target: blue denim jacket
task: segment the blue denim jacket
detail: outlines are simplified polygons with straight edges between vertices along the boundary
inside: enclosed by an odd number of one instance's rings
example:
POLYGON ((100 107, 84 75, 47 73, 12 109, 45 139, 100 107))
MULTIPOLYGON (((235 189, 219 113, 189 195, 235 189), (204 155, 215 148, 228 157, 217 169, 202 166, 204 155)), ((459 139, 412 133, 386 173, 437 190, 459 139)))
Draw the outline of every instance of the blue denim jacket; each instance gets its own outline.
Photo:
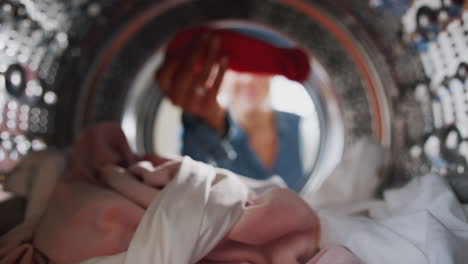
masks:
POLYGON ((228 169, 241 175, 260 180, 269 178, 273 175, 278 175, 285 181, 289 188, 295 190, 299 190, 302 186, 304 182, 304 175, 299 143, 300 139, 299 130, 300 116, 290 113, 275 111, 275 117, 279 148, 275 163, 272 169, 266 168, 262 163, 250 146, 245 131, 235 122, 231 118, 228 113, 226 120, 228 127, 227 134, 223 137, 218 134, 201 120, 186 113, 183 114, 183 122, 184 130, 183 137, 182 154, 190 156, 194 159, 215 165, 216 166, 228 169))

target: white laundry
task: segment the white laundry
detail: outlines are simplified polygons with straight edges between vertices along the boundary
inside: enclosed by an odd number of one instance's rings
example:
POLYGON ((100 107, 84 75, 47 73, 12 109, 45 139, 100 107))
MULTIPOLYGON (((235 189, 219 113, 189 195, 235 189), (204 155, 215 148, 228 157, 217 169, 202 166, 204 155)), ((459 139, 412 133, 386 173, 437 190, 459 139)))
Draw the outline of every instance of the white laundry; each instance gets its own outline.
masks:
MULTIPOLYGON (((363 138, 359 140, 348 149, 341 161, 331 174, 327 176, 316 191, 310 192, 303 192, 301 195, 312 208, 334 208, 342 211, 348 210, 355 204, 370 200, 374 195, 375 191, 381 180, 378 176, 378 172, 384 162, 384 152, 381 146, 377 143, 367 138, 363 138)), ((317 180, 313 178, 312 181, 317 180)))
MULTIPOLYGON (((442 177, 435 175, 428 175, 416 179, 401 189, 386 191, 383 201, 372 201, 359 204, 368 211, 370 217, 361 217, 351 216, 339 211, 322 209, 318 211, 321 222, 321 247, 340 245, 346 247, 366 263, 372 264, 377 263, 409 263, 464 264, 468 258, 468 227, 466 215, 452 192, 442 177)), ((196 263, 216 246, 237 221, 242 213, 250 188, 257 188, 260 192, 276 186, 275 181, 265 184, 249 182, 227 171, 216 169, 208 165, 185 158, 175 179, 152 201, 131 242, 127 252, 112 256, 95 258, 81 262, 86 264, 151 263, 196 263)), ((48 166, 55 171, 60 175, 61 166, 48 166)), ((14 184, 19 193, 24 184, 14 184)), ((34 207, 43 208, 43 202, 34 207)), ((42 197, 35 195, 31 191, 31 197, 42 197)))
POLYGON ((367 204, 370 217, 363 217, 349 216, 325 210, 319 211, 322 228, 321 246, 337 244, 345 246, 366 263, 373 264, 391 264, 400 263, 423 264, 463 264, 468 262, 468 222, 464 210, 443 178, 436 175, 428 175, 415 179, 406 186, 400 189, 386 191, 384 200, 367 204))
POLYGON ((241 214, 248 197, 248 188, 238 177, 227 171, 215 169, 208 165, 194 161, 189 158, 184 158, 179 171, 174 180, 168 185, 164 189, 152 203, 146 212, 132 240, 127 252, 108 257, 100 257, 81 262, 83 264, 116 264, 120 263, 131 264, 137 263, 142 264, 162 263, 167 264, 195 263, 200 260, 213 249, 237 221, 241 214))

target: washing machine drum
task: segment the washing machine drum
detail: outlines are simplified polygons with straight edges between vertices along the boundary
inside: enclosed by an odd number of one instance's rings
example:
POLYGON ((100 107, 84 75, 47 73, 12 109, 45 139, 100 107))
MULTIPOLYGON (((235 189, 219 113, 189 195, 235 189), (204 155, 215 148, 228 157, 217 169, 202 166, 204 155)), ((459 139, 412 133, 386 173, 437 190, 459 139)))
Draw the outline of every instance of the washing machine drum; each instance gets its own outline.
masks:
POLYGON ((311 167, 311 175, 325 175, 333 169, 349 146, 362 137, 372 137, 388 148, 392 143, 392 117, 391 98, 398 95, 397 85, 411 83, 418 74, 408 75, 408 71, 389 71, 399 63, 413 61, 405 49, 400 48, 397 53, 390 45, 389 36, 396 37, 398 21, 379 23, 385 15, 368 7, 368 1, 354 1, 352 6, 345 1, 251 0, 221 1, 217 0, 169 1, 140 0, 136 1, 115 0, 62 2, 64 1, 38 1, 22 7, 15 2, 7 3, 14 9, 9 17, 2 20, 16 35, 28 37, 20 44, 34 51, 33 57, 25 59, 21 52, 8 56, 8 48, 3 52, 9 59, 8 65, 23 68, 25 83, 18 81, 22 76, 15 73, 7 91, 9 100, 34 108, 47 110, 49 123, 43 131, 31 131, 28 127, 24 133, 28 135, 40 135, 48 145, 63 147, 71 143, 83 127, 104 120, 113 120, 121 123, 133 148, 138 152, 158 151, 158 141, 154 136, 161 108, 164 102, 162 93, 154 83, 154 74, 161 62, 165 46, 172 37, 182 30, 201 25, 251 32, 265 40, 299 46, 307 52, 312 68, 310 78, 302 84, 310 99, 319 133, 311 167), (35 82, 41 86, 40 92, 33 89, 35 82))

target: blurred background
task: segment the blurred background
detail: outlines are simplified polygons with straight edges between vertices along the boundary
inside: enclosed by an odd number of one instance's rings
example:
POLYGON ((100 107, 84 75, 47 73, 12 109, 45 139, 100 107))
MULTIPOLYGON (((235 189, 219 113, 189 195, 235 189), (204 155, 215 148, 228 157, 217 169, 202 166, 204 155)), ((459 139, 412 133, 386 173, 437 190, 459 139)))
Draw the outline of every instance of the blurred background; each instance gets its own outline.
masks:
POLYGON ((169 155, 179 153, 181 136, 180 111, 165 99, 154 81, 154 73, 162 62, 165 44, 181 30, 200 25, 247 30, 262 38, 301 46, 309 55, 312 71, 307 81, 299 84, 278 76, 272 83, 271 98, 274 109, 296 114, 309 120, 305 129, 309 143, 304 163, 310 168, 299 190, 311 188, 332 171, 351 145, 363 137, 372 138, 388 151, 384 171, 386 185, 398 185, 407 180, 409 176, 434 171, 458 179, 467 178, 468 135, 468 11, 464 0, 164 0, 0 0, 0 159, 1 183, 24 155, 32 151, 53 148, 65 149, 85 126, 103 120, 113 120, 121 124, 134 150, 141 153, 151 151, 169 155))

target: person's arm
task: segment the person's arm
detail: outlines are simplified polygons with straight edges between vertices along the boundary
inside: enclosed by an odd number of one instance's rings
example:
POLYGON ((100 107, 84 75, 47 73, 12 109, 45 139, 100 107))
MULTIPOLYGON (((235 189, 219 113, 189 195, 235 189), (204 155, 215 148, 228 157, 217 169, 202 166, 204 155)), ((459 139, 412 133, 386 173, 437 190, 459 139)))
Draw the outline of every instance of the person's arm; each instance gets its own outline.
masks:
POLYGON ((184 127, 182 154, 190 156, 197 160, 218 165, 222 162, 229 159, 233 152, 230 146, 228 133, 230 120, 229 114, 217 101, 217 96, 225 73, 228 67, 228 59, 220 55, 220 38, 203 35, 194 41, 186 50, 188 54, 177 54, 167 55, 155 77, 158 86, 173 104, 181 108, 184 112, 182 120, 184 127))
POLYGON ((93 183, 97 182, 96 178, 96 174, 99 168, 108 165, 115 165, 128 166, 133 163, 139 158, 131 150, 124 133, 118 123, 110 122, 103 122, 84 129, 71 148, 69 155, 68 168, 71 172, 71 177, 88 181, 93 183))
POLYGON ((185 112, 199 119, 211 128, 221 134, 224 130, 226 111, 221 107, 217 101, 217 96, 226 71, 228 67, 228 58, 220 56, 220 40, 217 38, 212 38, 204 36, 199 39, 188 50, 187 54, 167 55, 162 65, 156 73, 156 83, 163 93, 173 104, 179 107, 185 112), (214 77, 211 76, 216 73, 214 77))

